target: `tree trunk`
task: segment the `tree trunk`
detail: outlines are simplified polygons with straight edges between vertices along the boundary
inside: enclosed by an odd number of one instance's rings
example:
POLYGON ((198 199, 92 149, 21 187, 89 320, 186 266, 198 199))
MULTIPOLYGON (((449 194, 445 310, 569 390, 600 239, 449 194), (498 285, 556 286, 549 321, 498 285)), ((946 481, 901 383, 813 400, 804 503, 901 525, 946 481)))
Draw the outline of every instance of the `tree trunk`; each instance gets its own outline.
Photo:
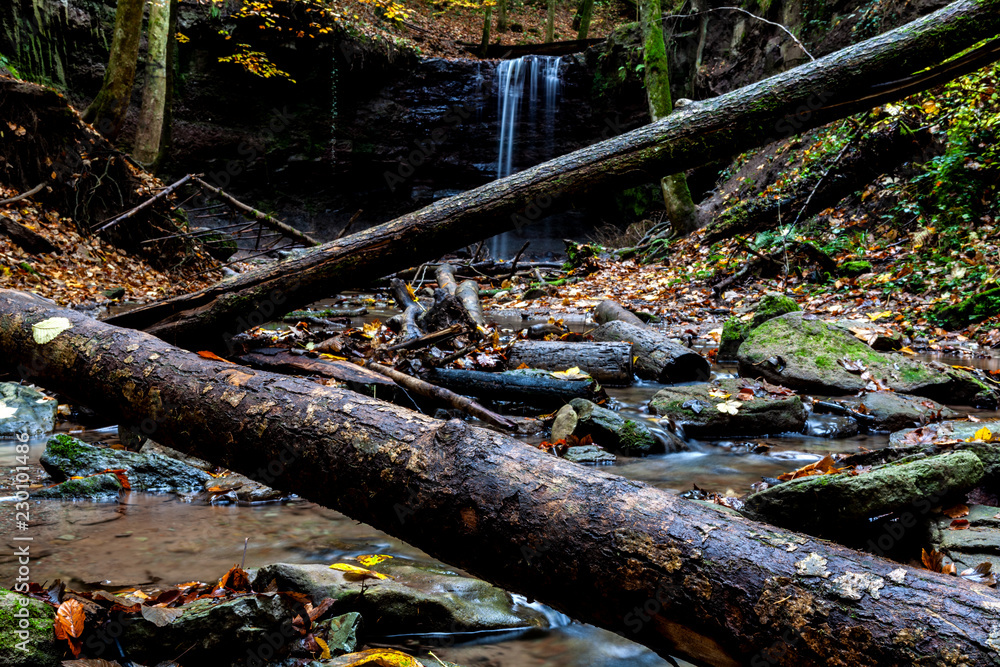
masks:
MULTIPOLYGON (((498 14, 496 30, 499 33, 506 31, 508 26, 508 17, 507 19, 508 4, 511 0, 498 0, 498 14)), ((498 42, 500 41, 500 37, 498 34, 498 42)))
POLYGON ((552 371, 562 371, 574 367, 579 368, 603 385, 626 386, 633 384, 632 344, 619 342, 613 343, 569 342, 557 341, 533 341, 521 340, 513 344, 508 355, 508 368, 516 368, 523 364, 529 367, 552 371))
POLYGON ((996 43, 908 79, 900 79, 900 72, 918 72, 1000 31, 1000 0, 961 0, 906 26, 725 95, 692 104, 662 120, 435 203, 416 212, 322 246, 298 258, 245 273, 232 280, 192 294, 150 304, 108 319, 119 325, 144 329, 181 346, 224 348, 235 333, 265 321, 280 309, 288 310, 319 300, 344 287, 355 286, 560 210, 571 202, 571 195, 604 187, 625 187, 655 180, 659 175, 696 167, 901 97, 974 70, 1000 57, 1000 47, 996 43))
POLYGON ((177 0, 151 0, 147 32, 148 39, 146 79, 136 133, 133 155, 137 161, 152 171, 156 170, 164 155, 168 135, 167 128, 172 92, 170 87, 174 38, 174 27, 176 23, 177 0))
POLYGON ((707 360, 696 352, 672 341, 661 333, 651 329, 641 328, 624 321, 611 321, 596 328, 592 333, 595 340, 606 342, 631 342, 635 359, 635 372, 639 377, 657 382, 670 383, 693 381, 707 382, 710 377, 710 366, 707 360))
POLYGON ((118 0, 115 17, 115 24, 108 64, 100 91, 84 112, 83 119, 91 124, 109 140, 114 141, 120 133, 130 102, 138 56, 145 0, 118 0))
POLYGON ((481 42, 481 57, 485 57, 489 46, 490 35, 492 16, 492 6, 486 8, 483 26, 481 42))
POLYGON ((503 435, 456 421, 443 422, 344 390, 199 357, 143 333, 115 328, 31 295, 0 290, 0 351, 29 379, 95 407, 119 422, 148 425, 147 434, 157 441, 348 514, 492 583, 538 600, 667 654, 679 655, 702 665, 932 665, 946 655, 972 667, 995 666, 1000 600, 994 591, 956 578, 904 566, 688 501, 641 483, 558 459, 503 435), (32 325, 51 317, 66 317, 73 326, 42 346, 34 342, 32 325))
POLYGON ((556 7, 555 0, 547 0, 547 17, 545 33, 545 42, 550 43, 554 41, 554 26, 556 7))
MULTIPOLYGON (((643 32, 644 54, 644 79, 651 119, 655 122, 667 117, 673 110, 672 100, 668 75, 669 66, 662 29, 662 14, 660 0, 641 0, 640 5, 640 18, 643 32)), ((662 178, 660 182, 667 217, 670 221, 673 236, 686 235, 695 229, 695 205, 683 171, 662 178)))
POLYGON ((574 27, 578 29, 577 39, 582 40, 587 39, 589 32, 590 24, 592 16, 594 0, 581 0, 576 16, 574 18, 574 27))

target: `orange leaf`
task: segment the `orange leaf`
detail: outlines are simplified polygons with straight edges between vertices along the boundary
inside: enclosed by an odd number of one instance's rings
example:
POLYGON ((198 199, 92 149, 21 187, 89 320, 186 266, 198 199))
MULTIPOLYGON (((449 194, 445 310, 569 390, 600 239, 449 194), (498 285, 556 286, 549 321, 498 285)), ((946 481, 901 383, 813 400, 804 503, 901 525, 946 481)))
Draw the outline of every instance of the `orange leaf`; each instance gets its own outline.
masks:
POLYGON ((201 357, 207 359, 225 362, 226 363, 235 363, 225 359, 210 351, 198 351, 197 354, 201 357))
POLYGON ((949 528, 952 530, 964 530, 969 528, 969 521, 966 519, 954 519, 950 524, 949 528))
POLYGON ((250 590, 250 584, 247 572, 238 565, 234 565, 219 581, 217 588, 227 588, 234 591, 241 592, 250 590))
POLYGON ((943 510, 943 512, 948 518, 957 519, 963 517, 968 516, 970 510, 968 506, 963 504, 959 504, 943 510))

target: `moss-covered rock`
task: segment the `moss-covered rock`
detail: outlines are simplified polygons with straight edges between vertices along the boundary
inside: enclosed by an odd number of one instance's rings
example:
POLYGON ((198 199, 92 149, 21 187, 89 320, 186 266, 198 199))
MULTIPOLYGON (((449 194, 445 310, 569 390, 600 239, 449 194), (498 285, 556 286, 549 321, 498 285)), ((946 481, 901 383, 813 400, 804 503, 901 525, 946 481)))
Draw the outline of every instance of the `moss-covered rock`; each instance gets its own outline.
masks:
POLYGON ((57 406, 57 401, 30 387, 10 382, 2 382, 0 386, 0 401, 8 408, 17 409, 10 417, 0 419, 0 436, 15 436, 26 433, 30 436, 50 434, 53 430, 57 406))
POLYGON ((767 321, 785 314, 795 312, 799 312, 802 310, 793 299, 787 296, 777 292, 771 292, 764 295, 759 301, 755 309, 753 319, 751 323, 751 329, 755 328, 767 321))
POLYGON ((952 449, 973 452, 984 464, 984 481, 994 484, 1000 481, 1000 420, 991 420, 976 422, 962 421, 948 421, 905 429, 892 433, 889 440, 890 449, 899 449, 903 451, 916 451, 935 452, 944 449, 952 449), (989 441, 975 440, 976 434, 986 427, 992 433, 989 441))
POLYGON ((70 499, 85 498, 93 500, 100 500, 118 497, 123 488, 117 477, 113 474, 100 474, 77 479, 70 479, 51 487, 38 490, 32 493, 32 498, 61 499, 70 499))
POLYGON ((975 323, 982 321, 1000 313, 1000 288, 994 288, 969 297, 959 303, 936 308, 930 314, 930 319, 942 327, 949 330, 960 329, 975 323))
POLYGON ((312 597, 317 604, 327 596, 337 601, 332 608, 333 613, 359 612, 366 621, 366 631, 379 635, 439 632, 476 632, 508 630, 529 627, 548 627, 548 621, 536 610, 518 605, 508 593, 485 582, 443 568, 393 558, 370 568, 391 577, 363 582, 348 581, 342 572, 321 564, 273 564, 260 569, 253 576, 258 588, 274 580, 280 590, 299 591, 312 597))
POLYGON ((577 425, 573 433, 579 437, 590 436, 596 444, 634 456, 652 453, 658 449, 657 441, 645 425, 623 417, 617 412, 601 407, 590 401, 580 398, 571 400, 570 404, 577 416, 577 425))
POLYGON ((740 346, 750 333, 751 327, 750 322, 745 322, 736 317, 731 317, 724 323, 719 344, 718 359, 723 360, 735 360, 740 346))
POLYGON ((203 490, 205 482, 213 479, 209 474, 192 466, 157 453, 138 453, 91 445, 66 435, 57 435, 49 440, 45 451, 40 460, 41 464, 56 481, 62 481, 74 476, 88 476, 110 469, 123 469, 132 489, 140 491, 186 492, 203 490))
POLYGON ((0 589, 0 667, 56 667, 61 664, 60 656, 62 652, 54 637, 53 622, 55 611, 52 607, 32 598, 27 598, 6 589, 0 589))
POLYGON ((856 393, 866 388, 871 380, 863 376, 866 372, 894 391, 940 399, 955 404, 996 405, 997 392, 968 372, 941 365, 928 364, 900 354, 877 352, 848 332, 816 320, 807 320, 799 313, 790 313, 770 320, 753 330, 738 352, 739 374, 745 377, 758 377, 796 389, 831 394, 856 393))
POLYGON ((937 515, 931 524, 930 535, 931 547, 951 558, 959 571, 977 566, 984 562, 991 563, 993 572, 1000 572, 1000 518, 1000 508, 982 505, 969 505, 969 513, 965 518, 969 523, 968 528, 964 530, 955 530, 950 527, 953 518, 945 515, 937 515))
POLYGON ((773 486, 747 498, 746 509, 767 521, 784 527, 809 531, 851 522, 859 522, 904 508, 922 499, 932 496, 942 498, 962 493, 975 487, 984 474, 984 465, 973 452, 961 451, 924 458, 909 462, 888 464, 857 475, 839 474, 804 477, 773 486))
POLYGON ((805 424, 806 414, 801 399, 797 396, 770 395, 759 383, 746 380, 728 378, 719 380, 715 383, 667 387, 658 392, 650 402, 650 409, 657 414, 668 417, 690 436, 768 435, 789 432, 801 432, 805 424), (740 390, 746 387, 753 393, 753 400, 737 401, 740 390), (723 411, 718 408, 728 402, 732 411, 723 411))
POLYGON ((872 266, 870 262, 863 260, 847 260, 838 265, 837 270, 839 276, 851 278, 859 276, 872 271, 872 266))

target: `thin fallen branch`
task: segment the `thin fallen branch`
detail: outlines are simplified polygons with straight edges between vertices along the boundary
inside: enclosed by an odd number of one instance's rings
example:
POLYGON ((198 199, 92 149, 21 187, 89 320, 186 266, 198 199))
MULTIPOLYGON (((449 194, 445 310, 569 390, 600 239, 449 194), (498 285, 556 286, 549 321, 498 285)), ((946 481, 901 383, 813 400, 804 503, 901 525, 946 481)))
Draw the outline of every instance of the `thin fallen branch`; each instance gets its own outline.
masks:
POLYGON ((385 348, 386 351, 395 351, 401 349, 416 349, 448 340, 457 336, 464 332, 465 328, 459 324, 454 324, 444 329, 426 334, 385 348))
POLYGON ((251 216, 265 225, 307 246, 317 246, 321 244, 306 234, 280 221, 269 215, 247 205, 219 189, 209 184, 197 176, 191 177, 195 184, 238 209, 251 216))
POLYGON ((0 205, 5 205, 17 202, 32 196, 42 190, 47 185, 48 181, 44 181, 29 190, 14 197, 2 200, 0 200, 0 205))
POLYGON ((788 35, 810 60, 814 61, 816 60, 797 37, 784 25, 768 20, 745 9, 737 7, 725 6, 690 14, 668 15, 663 17, 663 20, 677 18, 690 18, 699 16, 710 13, 727 10, 740 12, 764 23, 777 27, 788 35))
POLYGON ((132 217, 154 203, 166 197, 191 180, 196 177, 192 174, 188 174, 143 202, 137 206, 114 218, 95 231, 101 232, 119 223, 132 217))

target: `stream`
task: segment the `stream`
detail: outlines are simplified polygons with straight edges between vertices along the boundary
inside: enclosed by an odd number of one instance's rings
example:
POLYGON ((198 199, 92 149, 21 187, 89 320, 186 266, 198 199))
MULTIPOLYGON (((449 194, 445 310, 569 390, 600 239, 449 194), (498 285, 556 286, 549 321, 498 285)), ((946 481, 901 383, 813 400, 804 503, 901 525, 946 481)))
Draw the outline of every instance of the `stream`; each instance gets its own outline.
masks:
MULTIPOLYGON (((30 530, 33 537, 31 579, 40 583, 60 578, 71 588, 115 587, 216 579, 241 559, 245 537, 250 537, 245 567, 254 568, 275 562, 329 563, 371 552, 434 561, 418 549, 337 512, 301 499, 253 506, 215 505, 186 501, 176 496, 128 493, 118 502, 34 500, 30 530)), ((743 495, 755 481, 800 467, 829 453, 856 452, 859 447, 874 449, 886 446, 889 434, 863 435, 839 439, 795 434, 768 437, 690 441, 691 451, 635 458, 620 456, 607 470, 676 494, 698 487, 731 495, 743 495)), ((422 637, 421 642, 442 658, 462 664, 500 667, 669 665, 645 647, 540 606, 553 623, 553 629, 512 635, 422 637)), ((655 418, 644 410, 649 400, 663 385, 641 382, 628 388, 608 388, 612 406, 631 419, 644 420, 654 429, 660 428, 655 418)), ((118 429, 113 424, 81 426, 64 421, 56 429, 87 441, 116 442, 118 429)), ((934 356, 946 363, 972 364, 987 368, 996 367, 996 360, 934 356)), ((0 466, 10 471, 15 465, 13 442, 0 444, 0 466)), ((17 566, 13 557, 0 556, 0 578, 13 579, 17 566)), ((5 525, 13 525, 12 498, 0 498, 0 511, 5 525)), ((29 456, 36 465, 48 438, 33 439, 29 456)), ((507 329, 520 328, 529 323, 518 318, 498 322, 507 329)), ((714 377, 733 376, 734 367, 714 366, 714 377)), ((822 417, 809 417, 812 432, 823 430, 822 417)), ((584 319, 566 322, 579 331, 586 326, 584 319)), ((412 642, 416 639, 382 638, 387 643, 412 642)), ((963 410, 987 418, 998 413, 963 410)), ((383 317, 389 313, 376 312, 365 318, 383 317)))

